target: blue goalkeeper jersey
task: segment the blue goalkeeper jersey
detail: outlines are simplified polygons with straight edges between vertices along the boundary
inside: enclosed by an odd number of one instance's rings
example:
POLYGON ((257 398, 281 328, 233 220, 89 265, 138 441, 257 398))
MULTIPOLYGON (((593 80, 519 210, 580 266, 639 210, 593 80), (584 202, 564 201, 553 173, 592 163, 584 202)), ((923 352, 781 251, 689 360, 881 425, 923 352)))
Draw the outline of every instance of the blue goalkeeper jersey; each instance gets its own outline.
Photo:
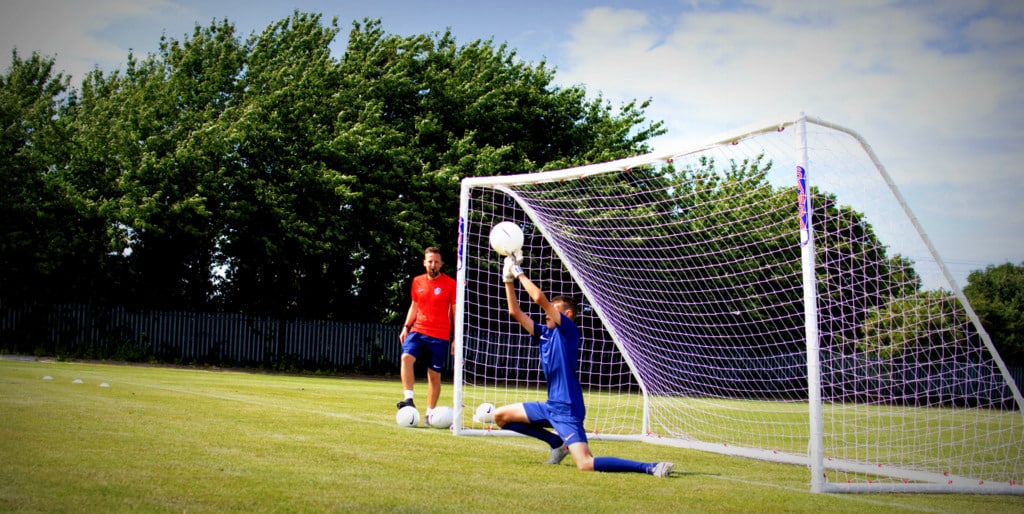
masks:
POLYGON ((558 411, 567 412, 582 422, 586 413, 582 390, 576 373, 580 337, 578 328, 573 321, 561 313, 561 322, 554 328, 549 330, 544 323, 535 322, 534 339, 539 348, 541 365, 546 379, 548 390, 548 403, 558 411))

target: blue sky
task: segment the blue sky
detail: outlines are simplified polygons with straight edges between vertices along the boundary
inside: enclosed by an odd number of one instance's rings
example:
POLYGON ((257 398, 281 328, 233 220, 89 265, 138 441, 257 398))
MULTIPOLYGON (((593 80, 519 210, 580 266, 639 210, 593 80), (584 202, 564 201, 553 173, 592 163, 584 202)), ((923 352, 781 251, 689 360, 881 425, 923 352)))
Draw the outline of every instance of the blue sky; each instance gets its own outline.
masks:
POLYGON ((507 43, 525 61, 545 60, 557 70, 556 83, 584 86, 592 96, 600 94, 617 105, 632 99, 653 99, 648 118, 665 121, 670 132, 653 143, 662 152, 751 123, 803 112, 858 130, 875 149, 961 288, 969 271, 993 264, 1024 261, 1024 1, 880 0, 808 2, 804 0, 643 0, 451 1, 429 0, 298 1, 230 0, 4 0, 0 7, 0 49, 56 56, 58 68, 72 75, 74 85, 93 67, 109 70, 123 68, 129 48, 139 55, 155 52, 161 35, 182 40, 199 24, 227 18, 245 37, 298 10, 337 17, 342 30, 334 48, 340 57, 351 22, 379 18, 387 32, 403 35, 442 32, 449 27, 461 45, 482 38, 507 43))

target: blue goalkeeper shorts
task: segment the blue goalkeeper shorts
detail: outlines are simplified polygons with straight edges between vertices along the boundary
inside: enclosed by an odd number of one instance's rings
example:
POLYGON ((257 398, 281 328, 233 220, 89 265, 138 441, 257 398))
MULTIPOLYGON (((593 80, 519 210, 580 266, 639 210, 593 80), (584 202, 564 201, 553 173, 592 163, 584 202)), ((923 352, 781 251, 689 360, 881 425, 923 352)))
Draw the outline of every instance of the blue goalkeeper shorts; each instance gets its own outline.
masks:
POLYGON ((568 405, 554 404, 547 402, 524 402, 523 406, 530 423, 537 426, 553 428, 562 439, 566 445, 582 442, 588 442, 582 419, 573 416, 570 411, 568 405))

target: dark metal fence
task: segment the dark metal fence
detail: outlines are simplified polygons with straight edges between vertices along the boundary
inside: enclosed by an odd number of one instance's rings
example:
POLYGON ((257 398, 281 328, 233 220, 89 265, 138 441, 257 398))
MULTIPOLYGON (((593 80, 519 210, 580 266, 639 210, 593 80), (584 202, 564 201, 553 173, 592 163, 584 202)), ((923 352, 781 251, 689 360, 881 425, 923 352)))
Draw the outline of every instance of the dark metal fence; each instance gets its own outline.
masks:
MULTIPOLYGON (((119 360, 264 368, 332 371, 353 370, 375 373, 397 373, 401 350, 397 336, 402 326, 388 324, 296 319, 286 320, 235 313, 130 310, 123 307, 99 307, 83 305, 67 305, 14 307, 0 300, 0 350, 10 353, 82 358, 107 358, 119 360)), ((527 363, 507 362, 500 367, 532 375, 534 380, 540 380, 535 356, 525 355, 523 359, 535 359, 527 363)), ((477 354, 480 349, 467 348, 467 367, 487 366, 486 357, 477 354)), ((796 366, 754 366, 759 369, 791 369, 795 379, 803 379, 805 368, 801 363, 796 366)), ((864 364, 843 361, 841 365, 825 369, 826 373, 840 373, 864 364)), ((1024 384, 1024 368, 1009 369, 1017 385, 1024 384)), ((899 384, 914 384, 903 374, 915 371, 911 369, 899 375, 899 384)), ((948 383, 965 387, 967 381, 947 379, 948 383)), ((581 373, 595 372, 585 363, 581 373)), ((446 372, 453 370, 450 357, 446 372)))
POLYGON ((100 307, 84 305, 63 305, 14 308, 0 303, 0 348, 8 352, 87 358, 107 358, 132 361, 153 360, 166 363, 203 364, 280 369, 327 370, 357 370, 377 373, 397 371, 401 350, 398 338, 401 325, 320 320, 284 319, 233 313, 131 310, 123 307, 100 307))

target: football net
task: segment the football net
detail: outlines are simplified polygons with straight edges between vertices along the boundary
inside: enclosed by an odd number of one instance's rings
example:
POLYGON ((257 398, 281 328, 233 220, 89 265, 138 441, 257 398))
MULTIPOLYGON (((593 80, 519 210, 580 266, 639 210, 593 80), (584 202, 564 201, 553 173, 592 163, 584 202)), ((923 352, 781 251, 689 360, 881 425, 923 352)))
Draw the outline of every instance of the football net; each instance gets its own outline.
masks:
MULTIPOLYGON (((571 295, 581 305, 577 322, 582 333, 578 371, 587 404, 586 427, 591 438, 629 439, 809 466, 811 491, 820 492, 859 491, 1024 493, 1024 404, 1019 390, 978 319, 869 145, 856 132, 810 117, 800 116, 716 138, 688 149, 551 172, 464 179, 461 192, 453 431, 460 435, 506 435, 498 427, 474 421, 473 410, 484 402, 496 405, 547 399, 536 349, 525 332, 508 314, 502 279, 502 258, 487 246, 490 226, 511 220, 525 231, 523 268, 548 296, 571 295)), ((523 309, 542 322, 542 311, 518 288, 523 309)))

